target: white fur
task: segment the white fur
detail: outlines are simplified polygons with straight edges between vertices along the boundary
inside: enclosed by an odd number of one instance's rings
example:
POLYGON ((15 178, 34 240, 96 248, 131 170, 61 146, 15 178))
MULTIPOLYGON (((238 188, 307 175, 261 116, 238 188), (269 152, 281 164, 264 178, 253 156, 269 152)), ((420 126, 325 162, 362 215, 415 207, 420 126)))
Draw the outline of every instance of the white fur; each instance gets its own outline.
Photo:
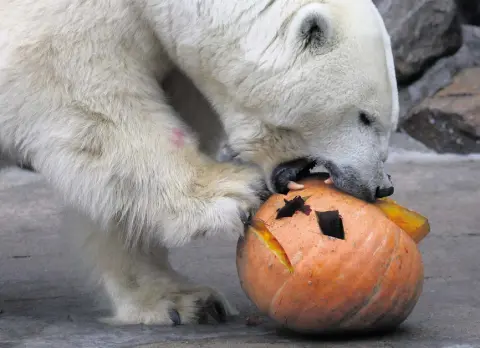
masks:
POLYGON ((197 237, 222 235, 236 237, 243 233, 245 216, 260 204, 257 194, 265 177, 271 190, 270 173, 280 163, 304 156, 315 158, 346 170, 333 179, 336 185, 354 194, 370 194, 387 183, 382 164, 386 161, 389 136, 396 124, 398 102, 390 44, 382 21, 371 0, 276 1, 264 0, 223 1, 206 0, 0 0, 0 145, 5 150, 15 151, 43 174, 71 207, 87 219, 85 250, 98 250, 90 254, 114 306, 114 323, 170 323, 168 311, 175 308, 185 323, 195 321, 198 310, 211 295, 224 301, 213 289, 191 287, 170 269, 165 248, 184 244, 197 237), (219 114, 228 137, 228 145, 240 160, 254 165, 217 162, 200 152, 196 137, 176 115, 159 84, 173 66, 181 69, 204 95, 219 114), (298 34, 312 16, 319 19, 325 38, 305 47, 298 34), (358 114, 362 109, 375 120, 370 128, 360 124, 358 114), (179 144, 175 139, 181 129, 186 135, 179 144))

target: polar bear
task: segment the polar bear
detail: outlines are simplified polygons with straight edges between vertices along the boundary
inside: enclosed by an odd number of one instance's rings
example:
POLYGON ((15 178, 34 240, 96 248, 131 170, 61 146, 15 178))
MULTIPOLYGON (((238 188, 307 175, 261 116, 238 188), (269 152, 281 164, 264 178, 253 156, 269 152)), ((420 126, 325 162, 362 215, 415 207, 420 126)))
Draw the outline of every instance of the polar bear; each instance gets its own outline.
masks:
POLYGON ((264 192, 285 192, 288 183, 295 180, 299 172, 316 164, 325 166, 337 188, 368 201, 393 194, 393 186, 384 168, 390 135, 396 127, 398 115, 397 89, 390 40, 381 17, 371 0, 247 0, 235 1, 196 0, 0 0, 0 146, 6 151, 14 151, 43 175, 82 221, 85 235, 85 250, 99 272, 100 279, 113 305, 112 324, 185 324, 202 322, 208 314, 221 322, 236 311, 221 294, 210 288, 191 284, 174 271, 168 261, 168 248, 183 245, 195 238, 217 236, 237 237, 242 235, 249 216, 259 206, 264 192), (227 137, 228 148, 237 161, 221 162, 200 152, 197 137, 177 115, 158 82, 175 66, 186 74, 219 115, 227 137))

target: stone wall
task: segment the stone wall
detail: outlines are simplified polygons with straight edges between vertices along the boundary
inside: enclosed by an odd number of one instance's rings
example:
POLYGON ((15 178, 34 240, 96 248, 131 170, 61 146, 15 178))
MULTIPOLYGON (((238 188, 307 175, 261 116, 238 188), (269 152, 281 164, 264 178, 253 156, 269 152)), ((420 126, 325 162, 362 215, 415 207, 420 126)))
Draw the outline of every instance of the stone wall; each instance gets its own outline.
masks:
POLYGON ((466 154, 480 151, 480 0, 374 0, 385 21, 388 30, 391 36, 394 53, 397 77, 400 93, 401 110, 399 131, 405 132, 428 147, 440 153, 457 153, 466 154))

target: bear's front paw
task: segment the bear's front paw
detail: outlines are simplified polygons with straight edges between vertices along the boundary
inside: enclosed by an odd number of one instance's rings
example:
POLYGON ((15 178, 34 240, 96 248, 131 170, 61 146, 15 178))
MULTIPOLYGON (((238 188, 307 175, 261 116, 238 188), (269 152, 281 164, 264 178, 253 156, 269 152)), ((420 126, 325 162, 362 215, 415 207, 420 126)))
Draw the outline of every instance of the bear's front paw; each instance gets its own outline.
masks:
POLYGON ((269 193, 262 176, 260 172, 250 167, 231 164, 220 164, 207 173, 209 174, 202 177, 197 188, 197 195, 204 201, 209 203, 207 214, 210 218, 211 223, 210 227, 211 231, 206 231, 206 234, 215 233, 221 233, 238 237, 244 234, 245 226, 263 201, 268 197, 269 193))
POLYGON ((210 167, 206 167, 199 171, 192 188, 182 202, 178 202, 177 219, 169 219, 174 225, 165 230, 167 245, 180 245, 198 237, 223 236, 237 238, 244 234, 245 226, 263 201, 269 194, 262 176, 260 172, 250 167, 236 165, 229 163, 214 163, 210 167))

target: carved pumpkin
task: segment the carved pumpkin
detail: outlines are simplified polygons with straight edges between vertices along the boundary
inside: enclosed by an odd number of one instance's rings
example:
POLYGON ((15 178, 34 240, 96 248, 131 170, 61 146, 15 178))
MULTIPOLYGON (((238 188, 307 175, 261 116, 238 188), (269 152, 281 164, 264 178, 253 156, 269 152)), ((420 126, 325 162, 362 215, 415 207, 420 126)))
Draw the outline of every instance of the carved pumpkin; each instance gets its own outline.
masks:
POLYGON ((400 325, 410 314, 418 300, 423 288, 423 265, 421 255, 416 245, 429 231, 428 221, 420 215, 398 205, 393 200, 380 200, 372 205, 341 192, 317 179, 302 180, 305 189, 290 192, 286 195, 273 195, 260 207, 244 237, 239 240, 237 248, 237 269, 243 290, 260 311, 286 327, 301 332, 322 333, 347 330, 370 330, 390 328, 400 325), (336 212, 341 220, 336 222, 343 234, 332 238, 328 229, 328 220, 322 222, 322 214, 334 216, 336 212), (298 208, 292 216, 281 217, 287 203, 298 208), (298 201, 301 196, 305 206, 298 201))

